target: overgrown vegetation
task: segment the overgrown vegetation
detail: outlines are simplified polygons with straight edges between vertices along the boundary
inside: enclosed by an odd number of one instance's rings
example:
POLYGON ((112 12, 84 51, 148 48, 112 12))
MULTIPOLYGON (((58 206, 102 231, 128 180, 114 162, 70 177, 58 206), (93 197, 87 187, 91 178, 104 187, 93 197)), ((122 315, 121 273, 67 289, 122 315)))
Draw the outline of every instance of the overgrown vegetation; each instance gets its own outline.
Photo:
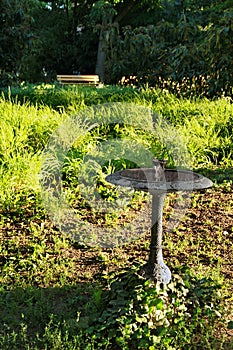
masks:
MULTIPOLYGON (((232 132, 233 112, 232 101, 224 97, 211 101, 204 98, 178 98, 167 91, 111 87, 101 89, 60 87, 52 85, 36 85, 8 91, 0 99, 0 266, 0 300, 1 310, 0 349, 81 349, 85 350, 102 349, 137 349, 164 350, 193 349, 230 350, 233 346, 231 332, 233 318, 232 309, 232 237, 233 233, 232 170, 232 132), (176 131, 187 147, 192 168, 212 178, 215 187, 205 192, 192 194, 190 206, 175 230, 169 231, 169 223, 174 211, 175 195, 168 195, 164 211, 165 242, 164 253, 172 273, 172 280, 168 286, 163 287, 142 279, 137 273, 137 269, 147 258, 150 233, 144 232, 134 241, 112 248, 86 247, 66 236, 52 223, 44 207, 38 175, 42 162, 43 150, 57 127, 72 115, 85 116, 85 108, 111 102, 126 102, 134 105, 148 107, 162 116, 176 131)), ((100 123, 85 134, 70 148, 62 170, 63 189, 70 204, 85 223, 91 223, 97 227, 113 227, 116 234, 119 226, 146 212, 148 197, 137 192, 117 213, 99 213, 97 208, 90 208, 81 190, 77 174, 84 159, 97 146, 101 152, 101 145, 107 140, 131 140, 131 146, 135 139, 156 156, 168 157, 170 166, 173 160, 167 146, 144 130, 125 123, 106 124, 100 123)), ((97 191, 108 204, 120 196, 117 191, 106 183, 105 174, 133 165, 125 158, 117 158, 98 167, 97 191)))

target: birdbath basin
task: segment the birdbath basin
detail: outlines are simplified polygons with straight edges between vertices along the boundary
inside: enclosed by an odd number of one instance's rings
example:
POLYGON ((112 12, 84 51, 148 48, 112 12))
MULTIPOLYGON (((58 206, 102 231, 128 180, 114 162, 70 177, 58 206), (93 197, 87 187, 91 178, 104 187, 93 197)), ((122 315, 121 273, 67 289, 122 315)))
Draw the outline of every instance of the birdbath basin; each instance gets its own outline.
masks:
POLYGON ((171 271, 163 261, 162 242, 162 225, 163 207, 166 194, 179 191, 192 191, 206 189, 212 186, 213 184, 211 180, 199 174, 189 170, 165 169, 165 165, 166 161, 154 159, 153 162, 154 166, 150 168, 141 168, 129 169, 118 171, 113 174, 107 176, 106 180, 114 185, 128 187, 143 191, 148 192, 152 195, 152 213, 151 236, 149 258, 147 262, 139 271, 140 274, 146 278, 149 278, 158 282, 168 284, 171 278, 171 271))

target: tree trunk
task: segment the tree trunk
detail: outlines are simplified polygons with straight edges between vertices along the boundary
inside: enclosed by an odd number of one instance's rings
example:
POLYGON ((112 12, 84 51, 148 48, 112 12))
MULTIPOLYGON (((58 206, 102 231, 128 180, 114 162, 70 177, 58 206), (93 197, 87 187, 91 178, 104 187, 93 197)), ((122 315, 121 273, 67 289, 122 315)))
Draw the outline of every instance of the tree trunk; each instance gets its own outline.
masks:
MULTIPOLYGON (((109 17, 104 16, 102 24, 102 28, 100 32, 99 39, 97 57, 95 72, 99 77, 101 82, 104 83, 105 77, 105 63, 106 55, 103 49, 104 48, 105 32, 105 28, 107 28, 107 22, 111 23, 112 22, 112 18, 111 17, 111 21, 109 17)), ((134 5, 134 1, 129 1, 126 5, 116 17, 114 21, 114 23, 119 23, 130 11, 134 5)))
POLYGON ((105 75, 105 57, 106 57, 105 53, 103 49, 104 39, 104 31, 105 30, 101 29, 99 37, 98 49, 97 56, 96 68, 95 69, 95 74, 99 75, 100 82, 104 83, 105 75))

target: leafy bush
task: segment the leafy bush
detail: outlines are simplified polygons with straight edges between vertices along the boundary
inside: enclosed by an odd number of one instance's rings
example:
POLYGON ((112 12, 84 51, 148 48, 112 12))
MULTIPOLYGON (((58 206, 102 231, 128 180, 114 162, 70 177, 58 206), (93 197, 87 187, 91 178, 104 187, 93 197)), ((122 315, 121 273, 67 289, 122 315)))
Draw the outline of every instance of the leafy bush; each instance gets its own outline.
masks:
POLYGON ((226 1, 224 6, 214 5, 211 10, 204 7, 198 9, 197 3, 185 2, 175 1, 177 2, 166 2, 159 22, 134 28, 129 25, 123 28, 113 27, 109 31, 109 40, 105 43, 106 59, 106 70, 107 82, 111 83, 120 82, 124 85, 149 86, 166 89, 179 96, 202 96, 211 97, 224 95, 233 96, 232 85, 233 81, 232 60, 233 54, 232 27, 233 13, 226 1))
POLYGON ((191 274, 187 269, 180 278, 181 271, 177 270, 173 275, 172 281, 166 286, 161 286, 143 278, 135 272, 126 272, 120 275, 111 283, 109 291, 105 293, 105 297, 101 301, 102 310, 98 318, 93 317, 93 313, 89 317, 79 318, 80 326, 85 321, 85 326, 88 326, 87 331, 98 345, 98 349, 104 349, 107 343, 107 349, 148 349, 152 350, 193 349, 202 349, 212 346, 211 349, 217 349, 217 344, 213 330, 215 325, 219 322, 223 308, 220 302, 222 286, 209 279, 199 279, 191 274))
POLYGON ((18 79, 18 78, 14 73, 6 72, 0 72, 0 88, 3 88, 7 86, 17 85, 18 79))

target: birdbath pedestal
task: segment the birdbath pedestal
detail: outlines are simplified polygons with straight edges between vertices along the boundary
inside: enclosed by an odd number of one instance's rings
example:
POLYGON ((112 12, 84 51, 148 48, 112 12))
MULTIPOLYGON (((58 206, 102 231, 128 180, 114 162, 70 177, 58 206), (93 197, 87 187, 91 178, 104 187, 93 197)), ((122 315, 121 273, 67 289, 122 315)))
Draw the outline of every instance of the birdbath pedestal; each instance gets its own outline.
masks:
POLYGON ((151 235, 149 257, 147 263, 140 268, 139 273, 146 278, 149 278, 158 282, 168 284, 171 278, 171 273, 169 268, 165 264, 163 260, 162 241, 162 221, 164 201, 167 193, 170 193, 180 191, 190 191, 206 189, 213 185, 212 181, 205 177, 189 170, 165 169, 166 161, 154 159, 153 162, 154 166, 150 168, 143 168, 127 169, 122 171, 118 171, 113 174, 107 176, 106 180, 111 183, 120 186, 128 187, 143 191, 148 192, 152 195, 152 212, 151 235))

